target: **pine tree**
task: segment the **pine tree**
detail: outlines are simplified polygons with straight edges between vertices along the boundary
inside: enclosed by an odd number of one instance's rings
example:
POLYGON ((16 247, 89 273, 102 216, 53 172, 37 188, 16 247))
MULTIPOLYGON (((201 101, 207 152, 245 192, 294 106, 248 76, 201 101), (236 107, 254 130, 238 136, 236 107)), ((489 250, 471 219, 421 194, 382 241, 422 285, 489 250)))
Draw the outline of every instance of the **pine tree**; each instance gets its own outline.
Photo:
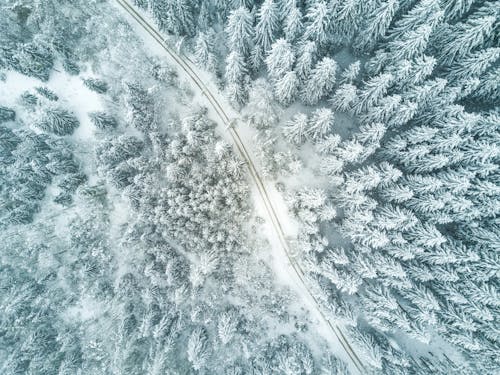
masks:
POLYGON ((425 54, 411 61, 403 60, 395 63, 387 68, 387 72, 392 74, 395 80, 394 85, 400 92, 404 92, 405 88, 421 84, 432 74, 436 64, 436 59, 425 54))
POLYGON ((224 345, 228 344, 234 336, 238 322, 232 314, 226 312, 221 315, 217 326, 218 332, 218 336, 221 341, 224 345))
POLYGON ((338 87, 330 101, 334 109, 343 112, 348 112, 351 110, 352 106, 355 102, 357 97, 357 87, 351 84, 347 83, 338 87))
POLYGON ((445 29, 437 35, 433 45, 440 63, 449 66, 456 59, 467 55, 475 48, 482 45, 485 40, 491 35, 496 20, 495 16, 487 15, 482 17, 469 19, 467 22, 456 24, 445 29))
POLYGON ((444 10, 445 21, 453 21, 460 18, 467 12, 468 12, 476 0, 445 0, 441 3, 444 10))
POLYGON ((189 337, 187 349, 187 354, 189 362, 190 362, 195 370, 199 370, 203 368, 205 364, 208 359, 208 344, 207 335, 205 331, 202 327, 198 327, 194 329, 189 337))
POLYGON ((231 51, 235 51, 245 56, 250 52, 252 46, 254 33, 253 32, 253 17, 246 7, 240 7, 230 13, 226 29, 228 37, 229 47, 231 51))
POLYGON ((416 30, 422 26, 427 25, 432 30, 440 23, 443 17, 443 12, 440 7, 439 0, 422 0, 417 2, 414 7, 395 22, 393 27, 391 27, 388 33, 389 39, 394 40, 401 39, 404 35, 413 30, 416 30))
POLYGON ((73 133, 74 131, 80 124, 77 118, 73 114, 68 111, 61 108, 51 107, 46 110, 43 114, 40 119, 36 124, 36 126, 45 131, 61 136, 69 135, 73 133))
POLYGON ((410 30, 401 35, 401 37, 388 43, 386 48, 387 52, 387 57, 388 63, 391 63, 406 59, 409 60, 421 56, 426 49, 432 31, 432 27, 428 25, 422 25, 415 29, 410 30))
POLYGON ((10 60, 10 64, 18 71, 26 75, 38 78, 44 81, 48 81, 50 73, 53 67, 54 61, 54 57, 48 45, 44 41, 35 39, 31 42, 20 44, 10 60))
POLYGON ((376 106, 371 107, 365 112, 359 115, 360 122, 364 124, 373 123, 392 123, 392 119, 398 115, 398 110, 401 105, 401 96, 397 95, 390 95, 382 98, 376 106))
POLYGON ((244 78, 247 73, 247 69, 243 55, 236 51, 231 51, 226 59, 226 71, 225 75, 226 81, 230 84, 235 84, 242 85, 244 78))
POLYGON ((158 23, 160 30, 173 33, 177 35, 188 35, 190 36, 194 34, 193 10, 191 4, 188 0, 150 0, 150 8, 157 23, 158 23))
POLYGON ((214 50, 214 45, 213 41, 215 36, 213 30, 208 31, 210 32, 201 32, 199 33, 195 43, 195 53, 194 55, 195 61, 201 68, 205 69, 210 72, 216 72, 216 59, 213 52, 214 50))
POLYGON ((108 91, 109 87, 107 83, 104 81, 100 79, 94 78, 86 78, 88 79, 83 79, 83 82, 86 87, 95 92, 100 94, 104 94, 108 91))
POLYGON ((11 121, 14 121, 16 117, 16 112, 12 109, 2 106, 0 106, 0 123, 11 121))
POLYGON ((447 78, 450 83, 455 84, 459 82, 463 82, 473 77, 479 77, 500 58, 500 48, 491 47, 466 56, 456 61, 449 69, 449 73, 447 74, 447 78))
POLYGON ((104 112, 90 112, 89 116, 92 122, 98 129, 103 130, 110 130, 115 129, 118 125, 118 124, 117 120, 113 117, 104 112))
POLYGON ((175 0, 174 10, 176 10, 174 32, 179 35, 185 35, 192 36, 195 34, 195 30, 193 17, 194 13, 192 3, 188 0, 175 0))
POLYGON ((342 70, 340 82, 343 83, 352 83, 356 81, 359 75, 361 66, 360 61, 356 61, 352 63, 343 71, 342 70))
POLYGON ((358 99, 356 103, 354 108, 356 113, 360 113, 377 104, 383 96, 387 91, 389 87, 393 80, 393 76, 390 74, 384 73, 386 74, 381 74, 370 79, 358 93, 358 99))
POLYGON ((297 95, 298 91, 299 81, 295 72, 293 71, 289 71, 280 79, 276 81, 275 86, 275 94, 278 101, 282 104, 286 106, 293 102, 297 95))
POLYGON ((329 132, 334 123, 334 113, 330 109, 326 108, 319 108, 313 112, 311 119, 310 119, 306 133, 306 136, 314 140, 318 139, 329 132))
POLYGON ((316 59, 317 48, 315 43, 311 41, 307 41, 300 46, 297 55, 297 60, 295 69, 300 80, 303 81, 307 80, 313 67, 314 62, 316 59))
POLYGON ((260 78, 253 82, 250 91, 249 100, 244 113, 246 118, 250 120, 251 125, 259 129, 274 128, 279 122, 280 111, 273 97, 271 84, 267 80, 260 78))
POLYGON ((248 99, 248 92, 245 86, 248 84, 244 78, 243 83, 229 83, 226 90, 229 99, 234 107, 238 109, 246 103, 248 99))
POLYGON ((357 37, 354 43, 354 47, 361 52, 366 53, 370 52, 376 45, 380 38, 384 36, 388 29, 394 16, 398 9, 399 5, 398 0, 387 0, 378 7, 373 10, 366 20, 357 37))
POLYGON ((498 84, 497 84, 500 78, 500 67, 492 67, 491 69, 484 73, 480 79, 481 83, 470 95, 471 98, 477 99, 481 101, 486 104, 486 103, 492 107, 497 103, 500 98, 500 89, 498 84))
POLYGON ((326 2, 321 0, 311 4, 307 11, 305 18, 306 18, 306 25, 304 34, 304 38, 315 42, 321 45, 325 44, 328 39, 330 23, 330 11, 326 2))
POLYGON ((136 83, 127 83, 125 89, 127 94, 126 99, 126 103, 128 111, 127 115, 134 127, 140 131, 147 133, 157 128, 157 121, 155 113, 154 101, 152 95, 140 85, 136 83))
POLYGON ((292 42, 296 41, 303 32, 302 14, 300 8, 294 6, 289 10, 285 19, 284 30, 285 36, 287 41, 292 42))
POLYGON ((255 35, 256 43, 260 45, 265 53, 270 50, 272 44, 276 38, 279 26, 280 15, 278 6, 274 0, 264 0, 258 11, 258 20, 255 29, 255 35))
POLYGON ((271 78, 275 80, 281 79, 287 72, 291 71, 293 65, 295 60, 295 56, 291 44, 284 39, 278 39, 272 46, 272 48, 266 60, 268 71, 271 78))
POLYGON ((322 98, 330 93, 334 86, 336 78, 337 65, 335 60, 325 56, 316 66, 312 71, 310 76, 302 92, 302 99, 309 105, 315 104, 322 98))
POLYGON ((346 0, 341 2, 333 3, 333 8, 332 10, 333 18, 331 23, 332 27, 332 33, 335 38, 335 43, 342 45, 349 45, 352 41, 353 37, 356 35, 363 20, 362 11, 364 10, 360 5, 360 0, 346 0))
POLYGON ((298 145, 302 144, 306 138, 306 133, 308 128, 309 120, 306 114, 300 113, 295 115, 290 121, 289 120, 283 129, 283 133, 286 139, 291 143, 298 145))

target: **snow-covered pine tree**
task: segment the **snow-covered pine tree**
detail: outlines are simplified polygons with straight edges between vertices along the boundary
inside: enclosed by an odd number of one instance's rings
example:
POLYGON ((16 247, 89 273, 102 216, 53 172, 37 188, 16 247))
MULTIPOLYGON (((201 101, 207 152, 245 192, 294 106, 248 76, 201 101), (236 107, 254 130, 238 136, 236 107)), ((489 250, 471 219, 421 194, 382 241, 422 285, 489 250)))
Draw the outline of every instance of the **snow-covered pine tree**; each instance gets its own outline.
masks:
POLYGON ((245 77, 247 73, 247 70, 245 60, 242 54, 236 51, 231 51, 226 59, 226 70, 225 75, 226 81, 230 84, 237 84, 242 85, 245 77))
POLYGON ((284 33, 287 41, 291 42, 295 42, 298 38, 303 32, 304 28, 302 20, 302 13, 299 7, 293 6, 288 12, 285 19, 284 24, 284 33))
POLYGON ((278 80, 282 78, 286 73, 291 71, 295 60, 295 55, 291 45, 287 40, 283 39, 278 39, 273 45, 266 59, 266 63, 270 77, 274 80, 278 80))
POLYGON ((297 55, 297 59, 295 69, 299 78, 303 82, 305 82, 309 76, 311 72, 317 56, 317 47, 315 42, 311 41, 307 41, 299 45, 297 55))
POLYGON ((231 51, 236 51, 245 56, 249 54, 252 47, 254 35, 253 26, 253 16, 246 7, 240 7, 230 12, 226 28, 226 32, 228 36, 229 47, 231 51))
POLYGON ((372 10, 372 11, 365 20, 354 42, 354 47, 361 53, 369 53, 375 47, 378 42, 386 33, 399 7, 399 2, 396 0, 387 0, 379 4, 379 6, 372 10))
POLYGON ((304 113, 300 113, 293 116, 291 120, 287 122, 283 129, 283 133, 286 139, 291 143, 299 145, 305 141, 309 122, 308 116, 304 113))
POLYGON ((304 102, 310 105, 316 104, 321 99, 330 93, 334 86, 336 81, 337 65, 334 59, 325 56, 322 60, 320 60, 312 71, 301 93, 301 96, 304 102))
POLYGON ((187 348, 187 353, 188 359, 192 365, 195 370, 199 370, 203 368, 205 364, 208 359, 208 341, 206 331, 203 327, 198 327, 194 329, 189 337, 187 348))
POLYGON ((257 44, 260 45, 265 53, 269 51, 273 42, 274 42, 278 32, 281 16, 279 7, 275 1, 276 0, 265 0, 260 6, 257 16, 257 23, 255 27, 255 39, 257 44))
POLYGON ((306 133, 306 137, 307 137, 313 140, 317 140, 328 133, 331 129, 334 123, 334 119, 335 119, 333 111, 327 108, 319 108, 314 111, 308 125, 306 133))
POLYGON ((69 135, 73 133, 76 128, 80 125, 79 121, 75 115, 64 109, 57 107, 51 107, 46 109, 39 120, 36 124, 36 126, 43 130, 60 136, 69 135))
POLYGON ((331 18, 331 14, 327 2, 321 0, 310 3, 305 17, 306 21, 305 25, 304 38, 316 42, 319 46, 323 46, 328 40, 331 18))
POLYGON ((493 15, 486 14, 475 17, 470 17, 466 22, 462 22, 454 25, 449 25, 443 28, 440 32, 435 34, 435 40, 433 40, 433 48, 440 64, 450 66, 456 59, 467 55, 475 48, 483 44, 486 39, 490 37, 493 32, 495 23, 497 18, 493 15))
POLYGON ((216 58, 214 54, 214 40, 215 34, 211 28, 208 32, 200 32, 196 38, 194 58, 199 67, 205 69, 210 72, 215 72, 217 65, 216 58))
POLYGON ((335 91, 330 101, 332 105, 333 109, 337 110, 341 112, 349 112, 356 100, 357 96, 357 87, 351 84, 347 83, 338 87, 335 91))
POLYGON ((365 83, 362 89, 360 89, 357 97, 357 101, 354 107, 356 113, 360 113, 377 104, 380 100, 386 93, 390 85, 393 81, 393 75, 386 73, 374 77, 365 83))
POLYGON ((277 99, 282 105, 286 106, 292 103, 295 99, 298 93, 299 81, 297 75, 294 71, 290 71, 285 73, 282 78, 278 79, 275 83, 275 95, 277 99))

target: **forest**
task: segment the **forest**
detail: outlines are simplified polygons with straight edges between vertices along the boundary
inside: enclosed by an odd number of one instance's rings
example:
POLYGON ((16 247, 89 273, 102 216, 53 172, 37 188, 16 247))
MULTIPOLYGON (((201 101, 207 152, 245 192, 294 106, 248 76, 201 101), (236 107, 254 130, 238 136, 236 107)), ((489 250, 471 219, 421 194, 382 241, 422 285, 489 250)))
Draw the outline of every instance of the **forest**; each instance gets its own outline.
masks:
POLYGON ((0 0, 0 374, 282 374, 286 375, 401 374, 492 374, 499 373, 500 179, 500 4, 495 0, 0 0))

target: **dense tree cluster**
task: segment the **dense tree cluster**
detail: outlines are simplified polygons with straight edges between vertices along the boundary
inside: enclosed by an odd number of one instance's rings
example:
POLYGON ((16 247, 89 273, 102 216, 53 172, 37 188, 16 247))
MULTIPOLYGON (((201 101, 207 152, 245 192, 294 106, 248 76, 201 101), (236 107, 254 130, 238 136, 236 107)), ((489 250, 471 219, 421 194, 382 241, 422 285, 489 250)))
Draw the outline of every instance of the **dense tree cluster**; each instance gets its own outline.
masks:
POLYGON ((80 184, 85 181, 85 175, 81 172, 80 167, 74 157, 70 147, 67 143, 48 134, 36 134, 29 130, 22 127, 13 129, 6 126, 0 126, 1 171, 2 175, 1 203, 2 211, 0 222, 1 227, 17 224, 27 224, 32 222, 34 215, 40 210, 40 206, 45 197, 47 188, 54 183, 59 192, 54 198, 55 202, 65 205, 71 203, 71 196, 80 184))
MULTIPOLYGON (((458 359, 423 357, 418 362, 388 363, 387 351, 393 351, 384 337, 406 335, 411 339, 430 345, 438 336, 466 357, 467 372, 491 372, 499 366, 495 356, 499 343, 493 327, 498 314, 496 243, 498 239, 498 186, 497 169, 499 152, 497 92, 490 89, 488 77, 493 77, 498 59, 498 25, 492 23, 497 11, 493 2, 468 3, 462 12, 438 1, 425 0, 409 5, 394 1, 372 6, 351 43, 356 53, 363 53, 366 59, 363 72, 359 73, 359 65, 353 65, 341 73, 341 81, 333 91, 330 101, 334 110, 348 115, 360 128, 345 140, 328 132, 312 139, 321 158, 319 172, 331 180, 331 188, 323 191, 323 202, 304 211, 301 190, 291 195, 289 202, 302 224, 301 247, 304 252, 304 264, 327 300, 332 292, 339 304, 338 308, 353 324, 368 323, 375 342, 368 346, 380 345, 382 351, 374 365, 388 373, 396 370, 405 372, 415 365, 420 373, 448 372, 454 366, 463 366, 458 359), (335 207, 337 219, 321 218, 322 211, 335 207), (343 298, 353 302, 355 320, 348 318, 354 313, 344 308, 343 298)), ((282 129, 285 136, 291 143, 300 144, 308 139, 311 124, 307 114, 298 114, 282 129)), ((332 35, 342 35, 335 20, 335 11, 330 24, 332 35)), ((349 10, 354 19, 360 16, 358 8, 349 10)), ((352 334, 355 343, 361 333, 352 334)))
POLYGON ((2 18, 0 22, 0 69, 12 69, 29 76, 37 78, 47 82, 57 60, 61 61, 65 71, 71 74, 78 74, 80 70, 79 65, 79 60, 83 60, 97 51, 90 52, 78 44, 82 41, 82 36, 88 34, 85 30, 86 22, 93 13, 76 8, 79 4, 66 3, 58 0, 38 1, 30 2, 26 1, 4 0, 3 5, 2 18), (59 12, 73 15, 69 24, 67 17, 54 17, 59 12))

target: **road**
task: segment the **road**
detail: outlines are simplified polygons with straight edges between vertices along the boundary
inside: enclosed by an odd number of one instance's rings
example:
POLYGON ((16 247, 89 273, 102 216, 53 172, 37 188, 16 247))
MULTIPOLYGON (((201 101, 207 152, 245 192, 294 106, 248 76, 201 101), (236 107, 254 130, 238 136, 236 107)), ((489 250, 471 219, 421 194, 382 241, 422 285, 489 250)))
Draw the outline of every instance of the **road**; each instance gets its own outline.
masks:
POLYGON ((206 86, 204 82, 197 73, 197 68, 185 57, 181 55, 170 47, 164 40, 160 33, 126 0, 116 0, 119 6, 125 10, 167 53, 175 63, 187 74, 194 84, 208 100, 219 118, 229 131, 233 144, 241 158, 245 161, 252 181, 255 185, 283 251, 283 255, 287 258, 294 274, 294 278, 300 282, 302 291, 314 304, 317 310, 318 315, 323 322, 332 332, 347 354, 355 368, 361 373, 366 372, 366 368, 347 340, 340 327, 329 319, 322 310, 319 302, 308 288, 304 274, 300 266, 291 255, 292 251, 288 243, 282 226, 265 185, 257 170, 254 163, 237 130, 233 125, 237 119, 231 119, 226 112, 214 93, 206 86))

